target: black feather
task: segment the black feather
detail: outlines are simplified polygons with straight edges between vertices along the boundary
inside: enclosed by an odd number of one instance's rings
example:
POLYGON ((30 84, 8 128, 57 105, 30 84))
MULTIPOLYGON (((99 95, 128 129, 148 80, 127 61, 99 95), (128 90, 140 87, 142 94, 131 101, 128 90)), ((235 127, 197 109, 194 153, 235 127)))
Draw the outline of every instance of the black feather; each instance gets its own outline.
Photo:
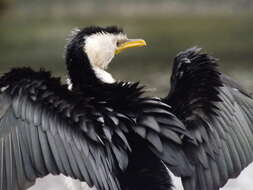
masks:
MULTIPOLYGON (((193 189, 200 190, 217 190, 225 184, 229 178, 236 177, 249 163, 253 161, 252 144, 252 114, 249 114, 249 110, 252 110, 253 100, 249 94, 239 85, 228 77, 218 72, 217 68, 216 59, 206 54, 201 53, 199 48, 192 48, 181 53, 175 58, 171 80, 171 89, 169 95, 162 100, 171 106, 172 111, 185 125, 188 133, 195 139, 192 140, 182 141, 182 147, 178 146, 178 151, 181 150, 185 153, 192 166, 195 171, 189 176, 185 177, 181 174, 184 187, 187 190, 193 189), (243 103, 243 101, 247 101, 247 106, 243 103)), ((164 124, 168 123, 166 119, 159 119, 160 123, 164 124)), ((174 167, 168 166, 173 171, 174 167)))

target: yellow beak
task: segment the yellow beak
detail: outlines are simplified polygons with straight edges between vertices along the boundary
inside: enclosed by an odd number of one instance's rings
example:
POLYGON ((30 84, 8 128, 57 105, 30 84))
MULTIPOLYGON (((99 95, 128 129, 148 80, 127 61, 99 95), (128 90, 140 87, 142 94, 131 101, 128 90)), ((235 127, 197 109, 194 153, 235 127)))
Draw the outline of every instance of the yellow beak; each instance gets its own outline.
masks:
POLYGON ((145 41, 146 40, 140 39, 130 39, 128 40, 120 45, 120 47, 119 45, 115 51, 115 54, 118 54, 124 50, 128 48, 136 47, 140 47, 145 46, 147 45, 145 41))

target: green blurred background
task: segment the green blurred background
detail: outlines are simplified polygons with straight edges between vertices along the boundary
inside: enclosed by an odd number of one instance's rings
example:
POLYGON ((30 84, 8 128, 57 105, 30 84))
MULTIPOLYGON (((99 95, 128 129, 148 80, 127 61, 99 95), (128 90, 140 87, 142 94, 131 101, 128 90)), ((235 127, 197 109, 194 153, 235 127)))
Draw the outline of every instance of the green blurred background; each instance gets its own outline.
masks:
MULTIPOLYGON (((117 25, 122 26, 130 38, 142 38, 147 41, 148 47, 132 49, 117 56, 109 69, 115 78, 121 80, 140 81, 150 89, 154 95, 164 96, 168 90, 171 67, 174 56, 179 52, 193 46, 203 47, 204 51, 218 58, 221 71, 227 73, 237 80, 247 88, 253 91, 253 0, 129 0, 125 1, 113 0, 0 0, 0 73, 6 72, 10 67, 30 66, 36 69, 43 67, 52 71, 56 75, 66 77, 64 61, 64 46, 71 29, 91 25, 117 25)), ((242 176, 242 180, 229 183, 223 190, 248 190, 253 178, 242 176)), ((46 189, 51 190, 62 189, 62 187, 57 188, 60 183, 53 179, 47 185, 43 184, 33 189, 38 190, 46 189)), ((253 164, 248 173, 253 176, 253 164)))
POLYGON ((253 78, 252 74, 253 68, 253 0, 247 0, 155 0, 130 0, 126 1, 108 0, 92 0, 88 1, 80 0, 0 0, 0 69, 1 73, 14 66, 30 66, 34 68, 43 67, 50 70, 56 75, 65 76, 64 49, 67 37, 72 28, 93 25, 118 25, 123 28, 130 38, 142 38, 147 41, 148 47, 129 50, 117 56, 109 69, 116 79, 135 81, 140 81, 145 84, 151 89, 157 88, 155 95, 165 94, 168 89, 169 74, 174 56, 180 51, 196 45, 203 48, 207 52, 219 59, 220 66, 222 71, 231 75, 245 86, 253 91, 253 78))

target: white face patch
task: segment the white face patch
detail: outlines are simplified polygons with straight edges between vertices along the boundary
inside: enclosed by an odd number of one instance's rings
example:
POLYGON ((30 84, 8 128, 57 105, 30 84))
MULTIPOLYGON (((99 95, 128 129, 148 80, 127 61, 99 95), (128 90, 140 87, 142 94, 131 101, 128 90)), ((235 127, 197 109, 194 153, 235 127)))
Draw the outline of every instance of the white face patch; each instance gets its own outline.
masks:
POLYGON ((111 75, 111 74, 105 71, 107 68, 109 64, 114 57, 115 55, 115 51, 117 47, 117 42, 127 41, 127 37, 126 35, 122 33, 118 34, 104 33, 97 33, 87 37, 85 40, 84 51, 87 55, 89 59, 91 65, 97 77, 101 80, 106 83, 114 83, 115 81, 111 75))
POLYGON ((127 39, 126 35, 122 33, 118 34, 104 33, 97 33, 90 36, 89 36, 85 39, 85 43, 84 50, 87 55, 92 66, 97 67, 101 69, 106 69, 111 61, 115 55, 115 51, 117 47, 117 42, 127 40, 127 39))

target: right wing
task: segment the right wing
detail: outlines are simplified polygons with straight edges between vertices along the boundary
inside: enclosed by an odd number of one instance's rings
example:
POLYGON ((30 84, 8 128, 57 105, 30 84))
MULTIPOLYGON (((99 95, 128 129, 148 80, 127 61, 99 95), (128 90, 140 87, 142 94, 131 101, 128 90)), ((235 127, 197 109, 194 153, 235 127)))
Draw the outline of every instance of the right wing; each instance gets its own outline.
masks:
POLYGON ((119 170, 125 169, 128 163, 128 158, 127 153, 131 150, 124 134, 131 123, 130 119, 123 115, 115 112, 102 104, 97 103, 98 110, 86 99, 82 99, 79 95, 67 90, 67 87, 61 85, 59 79, 51 78, 49 73, 43 71, 35 72, 30 69, 25 68, 23 69, 15 69, 0 78, 0 86, 1 90, 0 97, 0 190, 23 190, 31 186, 38 177, 42 177, 48 174, 63 174, 82 181, 86 181, 89 185, 101 190, 119 190, 120 188, 116 175, 119 170))
POLYGON ((171 89, 169 94, 163 101, 172 106, 173 113, 184 123, 189 133, 195 138, 196 145, 184 141, 182 148, 192 166, 193 170, 192 175, 186 176, 178 173, 174 173, 181 177, 185 190, 217 190, 225 184, 229 178, 236 178, 247 165, 253 161, 253 98, 239 85, 228 77, 218 72, 216 62, 214 58, 206 54, 201 53, 199 48, 191 48, 179 54, 175 59, 171 81, 171 89))

